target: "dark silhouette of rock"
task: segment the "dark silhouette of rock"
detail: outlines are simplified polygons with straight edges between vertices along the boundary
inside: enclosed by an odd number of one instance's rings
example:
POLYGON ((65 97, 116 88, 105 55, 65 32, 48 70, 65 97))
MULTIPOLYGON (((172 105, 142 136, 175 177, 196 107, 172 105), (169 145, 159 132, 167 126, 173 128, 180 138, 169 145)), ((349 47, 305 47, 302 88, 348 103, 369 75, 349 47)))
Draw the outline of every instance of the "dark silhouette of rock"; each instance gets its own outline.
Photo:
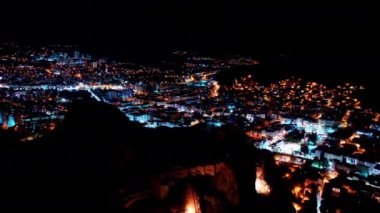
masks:
POLYGON ((235 127, 228 127, 216 128, 205 125, 201 125, 191 128, 169 128, 147 129, 130 122, 116 107, 103 103, 85 100, 73 103, 63 122, 57 126, 55 131, 36 141, 25 143, 2 143, 0 148, 0 168, 2 172, 0 179, 0 208, 124 208, 127 197, 136 193, 147 191, 149 196, 136 203, 129 210, 135 212, 164 212, 170 209, 172 203, 170 198, 160 201, 149 195, 152 190, 152 178, 160 174, 165 174, 180 168, 193 168, 198 166, 211 165, 222 163, 226 165, 222 173, 211 176, 191 176, 180 180, 174 179, 173 191, 182 182, 193 187, 195 191, 201 195, 201 208, 213 211, 223 211, 227 212, 251 210, 256 209, 256 193, 254 187, 256 161, 257 153, 249 144, 245 134, 235 127))

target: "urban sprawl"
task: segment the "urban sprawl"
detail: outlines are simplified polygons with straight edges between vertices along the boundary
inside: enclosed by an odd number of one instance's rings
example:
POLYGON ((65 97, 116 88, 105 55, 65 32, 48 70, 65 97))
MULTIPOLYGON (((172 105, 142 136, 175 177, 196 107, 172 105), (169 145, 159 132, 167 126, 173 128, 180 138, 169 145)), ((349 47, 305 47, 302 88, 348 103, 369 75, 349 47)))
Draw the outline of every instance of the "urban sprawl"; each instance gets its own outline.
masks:
MULTIPOLYGON (((231 84, 222 84, 216 76, 222 71, 227 72, 230 67, 249 66, 257 66, 260 61, 249 57, 233 57, 221 59, 201 56, 184 51, 177 51, 172 53, 180 63, 175 69, 168 66, 158 67, 122 62, 96 57, 76 51, 73 46, 53 46, 38 48, 22 47, 12 44, 5 44, 0 47, 0 130, 14 132, 22 143, 28 143, 54 130, 57 124, 64 119, 67 108, 72 101, 86 97, 117 106, 131 121, 139 123, 148 128, 175 127, 189 127, 202 124, 217 128, 226 125, 238 126, 249 136, 253 147, 272 152, 276 163, 283 168, 283 178, 291 180, 293 185, 294 207, 298 210, 315 195, 320 209, 324 202, 332 202, 342 196, 352 197, 357 202, 368 201, 380 203, 380 114, 372 109, 363 108, 357 94, 364 90, 364 86, 345 82, 333 87, 295 77, 265 84, 257 80, 253 74, 236 77, 231 84), (307 170, 311 175, 300 175, 307 170)), ((256 191, 263 196, 271 193, 271 188, 259 174, 256 183, 256 191)))

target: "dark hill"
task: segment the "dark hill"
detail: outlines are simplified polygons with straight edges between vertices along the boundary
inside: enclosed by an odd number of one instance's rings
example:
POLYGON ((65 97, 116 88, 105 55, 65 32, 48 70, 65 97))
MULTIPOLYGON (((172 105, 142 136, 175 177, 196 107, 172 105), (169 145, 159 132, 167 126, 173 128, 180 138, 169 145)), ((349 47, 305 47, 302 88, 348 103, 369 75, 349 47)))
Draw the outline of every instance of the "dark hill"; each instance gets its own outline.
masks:
MULTIPOLYGON (((216 196, 226 209, 235 210, 238 206, 232 207, 225 197, 240 197, 239 201, 240 208, 249 209, 254 209, 255 203, 255 193, 253 181, 255 179, 256 151, 249 146, 245 134, 233 127, 214 128, 202 125, 191 128, 171 128, 147 129, 130 122, 116 107, 98 102, 86 101, 80 101, 72 104, 63 123, 58 126, 54 132, 37 141, 26 144, 15 143, 9 144, 1 144, 0 155, 0 168, 2 172, 0 179, 0 208, 124 208, 126 197, 134 193, 152 190, 152 178, 180 168, 192 168, 197 166, 212 165, 223 163, 227 165, 225 174, 232 172, 234 179, 224 179, 220 177, 196 177, 183 179, 179 181, 173 180, 178 185, 184 186, 191 184, 198 187, 202 193, 208 196, 216 196), (220 191, 214 186, 216 181, 224 184, 229 185, 237 185, 237 191, 229 192, 225 190, 220 191)), ((155 205, 159 209, 169 205, 172 201, 170 197, 164 202, 158 202, 152 198, 142 201, 144 208, 150 208, 148 212, 155 212, 155 205)))

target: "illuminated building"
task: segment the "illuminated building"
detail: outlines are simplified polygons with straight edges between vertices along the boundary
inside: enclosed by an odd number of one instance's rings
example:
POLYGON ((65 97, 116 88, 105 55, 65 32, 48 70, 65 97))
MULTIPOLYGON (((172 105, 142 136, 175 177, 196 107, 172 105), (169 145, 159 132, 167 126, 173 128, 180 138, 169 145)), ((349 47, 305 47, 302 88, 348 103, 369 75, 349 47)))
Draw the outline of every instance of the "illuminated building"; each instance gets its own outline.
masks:
POLYGON ((9 128, 16 126, 16 124, 15 119, 13 115, 9 115, 7 125, 9 128))
POLYGON ((110 100, 114 100, 118 99, 118 91, 114 90, 111 90, 107 91, 107 99, 110 100))
POLYGON ((134 94, 133 90, 131 89, 124 89, 126 90, 119 91, 118 96, 119 98, 123 99, 132 97, 134 94))

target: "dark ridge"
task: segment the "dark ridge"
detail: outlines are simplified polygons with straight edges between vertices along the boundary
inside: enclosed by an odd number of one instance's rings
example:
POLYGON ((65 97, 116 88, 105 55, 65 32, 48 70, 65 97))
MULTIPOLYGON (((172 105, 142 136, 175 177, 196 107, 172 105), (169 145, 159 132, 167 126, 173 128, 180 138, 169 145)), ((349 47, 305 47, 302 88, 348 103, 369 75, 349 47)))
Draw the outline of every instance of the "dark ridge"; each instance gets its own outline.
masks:
MULTIPOLYGON (((256 151, 248 145, 248 141, 244 133, 234 127, 215 128, 203 125, 185 129, 177 129, 161 128, 156 130, 143 128, 130 122, 116 107, 102 103, 89 101, 79 101, 72 104, 64 122, 57 127, 56 131, 37 141, 24 144, 17 143, 7 144, 1 144, 0 157, 0 167, 3 171, 0 180, 0 208, 122 208, 125 194, 151 189, 150 181, 154 175, 171 171, 178 168, 188 168, 224 162, 237 178, 226 184, 237 184, 238 190, 227 196, 240 196, 240 201, 238 207, 229 203, 223 203, 230 209, 255 209, 255 193, 253 181, 255 179, 256 151)), ((217 190, 213 186, 215 179, 206 178, 184 179, 184 184, 191 184, 201 193, 215 196, 224 202, 226 194, 217 190)), ((167 202, 173 202, 169 199, 165 202, 159 202, 148 199, 143 201, 145 207, 153 208, 157 205, 161 206, 167 202)))

